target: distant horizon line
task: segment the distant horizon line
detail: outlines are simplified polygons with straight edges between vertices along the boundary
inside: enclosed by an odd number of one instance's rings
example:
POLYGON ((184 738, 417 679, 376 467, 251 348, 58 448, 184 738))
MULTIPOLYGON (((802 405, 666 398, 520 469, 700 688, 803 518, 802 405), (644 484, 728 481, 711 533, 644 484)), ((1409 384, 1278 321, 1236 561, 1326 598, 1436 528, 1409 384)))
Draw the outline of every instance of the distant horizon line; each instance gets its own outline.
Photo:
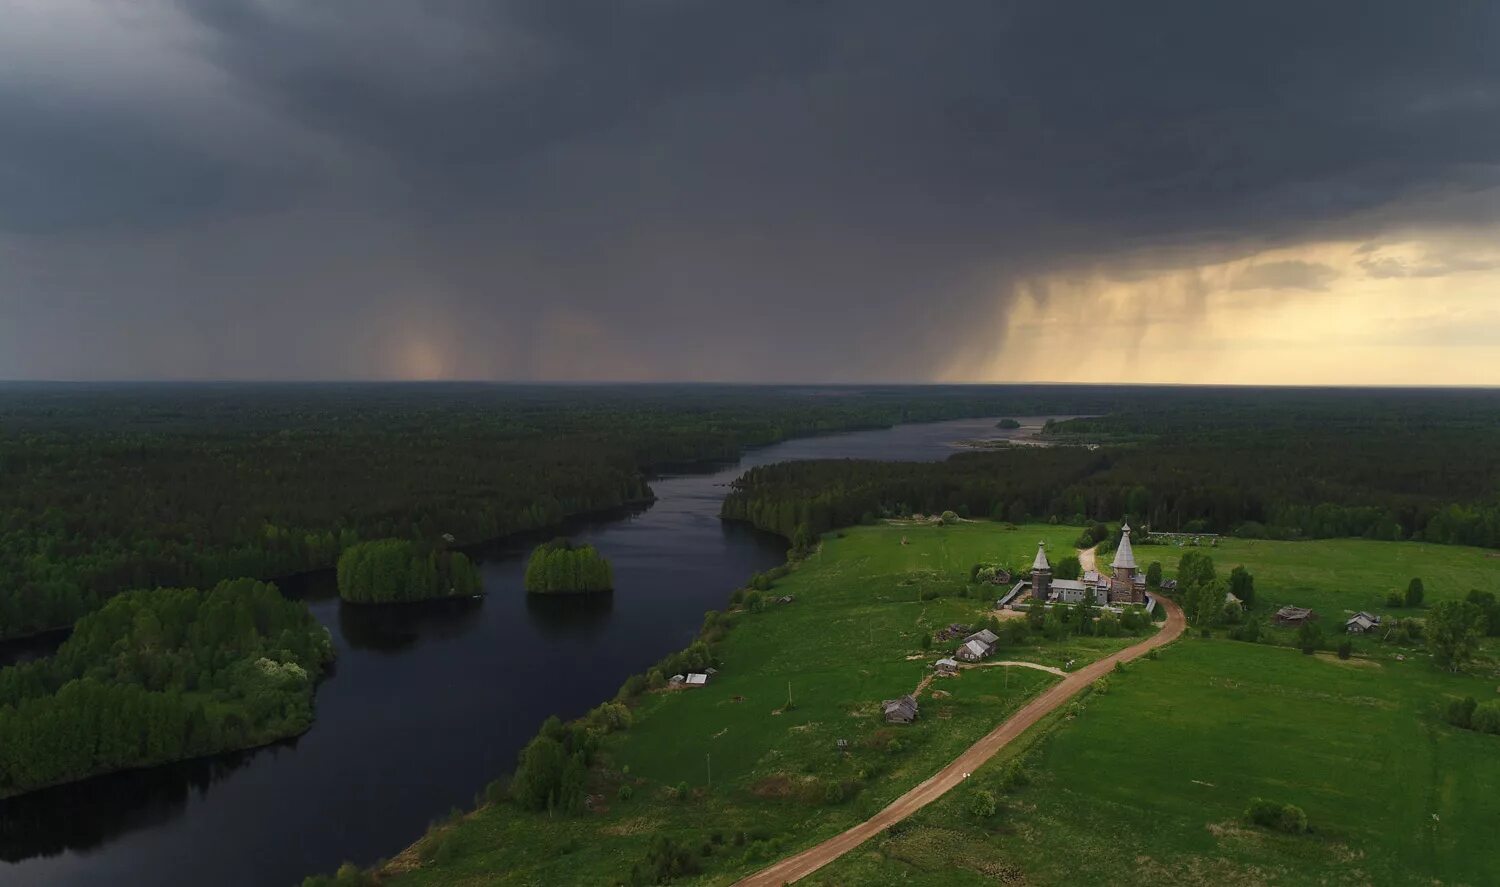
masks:
POLYGON ((557 387, 663 387, 668 386, 869 388, 877 387, 934 388, 1072 387, 1077 388, 1231 388, 1254 389, 1435 390, 1500 390, 1500 384, 1464 383, 1267 383, 1233 382, 1090 381, 1086 382, 1037 380, 988 382, 984 381, 742 381, 720 380, 590 380, 396 379, 369 378, 365 379, 260 379, 238 378, 160 379, 21 379, 0 379, 0 387, 43 386, 304 386, 327 385, 369 386, 386 385, 432 386, 557 387))

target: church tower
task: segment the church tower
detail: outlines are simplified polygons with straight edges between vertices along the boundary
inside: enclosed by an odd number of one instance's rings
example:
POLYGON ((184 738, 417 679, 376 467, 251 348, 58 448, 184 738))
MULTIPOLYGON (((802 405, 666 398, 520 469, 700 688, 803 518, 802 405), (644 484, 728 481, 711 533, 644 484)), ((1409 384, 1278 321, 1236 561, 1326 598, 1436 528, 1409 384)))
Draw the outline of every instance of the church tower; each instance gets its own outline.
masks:
POLYGON ((1131 543, 1131 529, 1126 523, 1122 528, 1122 536, 1112 562, 1113 574, 1110 586, 1110 597, 1112 602, 1144 603, 1144 596, 1138 589, 1135 577, 1137 566, 1131 543))
POLYGON ((1039 542, 1038 550, 1031 569, 1032 594, 1036 601, 1045 601, 1050 591, 1052 578, 1052 572, 1045 554, 1045 542, 1039 542))

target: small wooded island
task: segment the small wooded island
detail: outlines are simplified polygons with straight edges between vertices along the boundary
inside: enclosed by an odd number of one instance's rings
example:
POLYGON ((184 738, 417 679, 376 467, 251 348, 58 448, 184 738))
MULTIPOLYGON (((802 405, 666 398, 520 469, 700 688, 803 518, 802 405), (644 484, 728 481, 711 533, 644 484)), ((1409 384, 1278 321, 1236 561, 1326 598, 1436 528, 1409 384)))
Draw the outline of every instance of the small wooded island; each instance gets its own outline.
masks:
POLYGON ((1013 418, 1003 418, 996 423, 996 428, 1006 430, 1014 430, 1022 427, 1020 422, 1013 418))
POLYGON ((528 562, 524 582, 527 593, 541 594, 603 592, 613 589, 612 569, 608 561, 591 545, 575 546, 564 538, 536 546, 528 562))
POLYGON ((410 602, 446 597, 471 596, 478 593, 481 584, 478 569, 462 552, 450 551, 410 540, 384 539, 356 544, 343 552, 337 564, 337 581, 340 598, 355 603, 387 603, 410 602))
POLYGON ((222 582, 212 590, 162 589, 131 591, 115 596, 99 610, 82 618, 54 656, 0 670, 0 798, 112 771, 147 766, 262 745, 302 733, 312 724, 314 685, 334 653, 328 633, 303 603, 286 600, 273 585, 249 579, 222 582))

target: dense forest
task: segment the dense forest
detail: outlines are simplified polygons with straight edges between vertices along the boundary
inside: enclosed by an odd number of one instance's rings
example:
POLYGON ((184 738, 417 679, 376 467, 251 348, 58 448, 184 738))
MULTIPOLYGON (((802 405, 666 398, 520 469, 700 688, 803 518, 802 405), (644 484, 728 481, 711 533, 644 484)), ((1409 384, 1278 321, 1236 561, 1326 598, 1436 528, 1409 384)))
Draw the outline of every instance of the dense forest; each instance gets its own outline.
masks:
POLYGON ((328 634, 302 603, 288 601, 271 585, 240 578, 209 590, 165 589, 134 591, 116 596, 101 609, 81 619, 70 637, 52 657, 0 669, 0 797, 109 771, 161 763, 263 744, 304 731, 311 723, 314 685, 333 652, 328 634))
POLYGON ((451 596, 468 596, 478 593, 480 586, 479 570, 465 554, 401 538, 357 543, 344 550, 337 563, 337 586, 342 600, 360 603, 397 603, 451 596))
POLYGON ((124 589, 163 586, 206 586, 241 575, 267 579, 334 565, 342 551, 359 540, 394 538, 432 541, 447 534, 463 545, 554 525, 568 515, 607 510, 651 498, 646 475, 657 466, 736 458, 744 448, 800 435, 954 417, 1035 412, 1058 405, 1067 414, 1104 412, 1141 395, 1131 389, 754 387, 750 386, 521 386, 474 384, 161 384, 139 385, 12 384, 0 386, 0 638, 66 625, 124 589))
POLYGON ((1058 447, 1014 447, 962 454, 941 463, 906 464, 839 460, 775 465, 754 469, 740 479, 722 507, 725 518, 744 520, 789 538, 888 515, 943 511, 1014 521, 1055 519, 1069 523, 1126 518, 1161 531, 1215 532, 1284 539, 1353 536, 1500 547, 1500 392, 1235 391, 1212 397, 1196 390, 1103 417, 1051 422, 1044 433, 1058 447))
POLYGON ((609 562, 591 545, 575 546, 564 538, 535 547, 528 561, 524 578, 525 590, 530 593, 572 593, 609 591, 613 589, 613 574, 609 562))

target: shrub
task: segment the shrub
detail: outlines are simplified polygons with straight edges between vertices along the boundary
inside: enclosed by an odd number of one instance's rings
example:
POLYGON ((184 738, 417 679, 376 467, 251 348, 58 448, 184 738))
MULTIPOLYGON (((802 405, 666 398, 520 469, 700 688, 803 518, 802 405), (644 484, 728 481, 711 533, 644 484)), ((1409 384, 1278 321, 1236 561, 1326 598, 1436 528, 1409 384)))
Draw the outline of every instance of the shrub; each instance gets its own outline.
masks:
POLYGON ((1299 834, 1308 831, 1308 822, 1305 812, 1300 808, 1290 804, 1282 804, 1260 798, 1253 798, 1246 815, 1250 822, 1261 827, 1293 834, 1299 834))
POLYGON ((667 883, 679 878, 697 873, 698 865, 694 856, 689 848, 668 835, 658 834, 653 838, 642 863, 632 869, 631 884, 643 885, 667 883))
POLYGON ((842 803, 846 798, 846 791, 843 784, 835 781, 827 784, 823 791, 823 803, 826 805, 836 805, 842 803))
POLYGON ((999 785, 1002 791, 1009 791, 1028 785, 1031 780, 1030 773, 1025 769, 1020 760, 1010 760, 1002 770, 999 779, 999 785))
POLYGON ((617 792, 617 797, 620 802, 629 802, 634 796, 634 789, 631 784, 625 783, 620 786, 617 792))
POLYGON ((1324 638, 1321 628, 1312 622, 1305 622, 1297 631, 1297 646, 1305 654, 1312 654, 1323 647, 1324 638))
POLYGON ((1412 578, 1409 583, 1405 593, 1405 598, 1404 602, 1407 607, 1417 607, 1421 606, 1425 593, 1424 585, 1420 578, 1412 578))
POLYGON ((1477 731, 1492 734, 1500 734, 1500 701, 1491 701, 1477 705, 1473 712, 1471 728, 1477 731))
POLYGON ((1387 594, 1386 603, 1386 607, 1397 608, 1403 606, 1403 598, 1400 592, 1396 591, 1392 591, 1387 594))
POLYGON ((997 811, 997 802, 995 796, 987 790, 979 789, 971 793, 968 804, 968 810, 975 818, 986 819, 993 817, 997 811))
POLYGON ((1339 659, 1344 660, 1350 659, 1352 654, 1352 646, 1351 642, 1347 640, 1342 640, 1337 648, 1337 655, 1339 659))
POLYGON ((1477 705, 1476 701, 1472 696, 1461 699, 1450 700, 1444 714, 1444 719, 1453 726, 1469 730, 1473 725, 1472 721, 1477 705))
POLYGON ((744 596, 744 608, 753 613, 762 611, 764 604, 764 596, 760 590, 751 590, 744 596))
POLYGON ((920 644, 921 650, 930 650, 933 645, 933 639, 931 634, 924 632, 921 638, 920 644))
POLYGON ((939 597, 939 591, 936 589, 925 589, 920 594, 920 599, 923 601, 928 601, 936 599, 939 597))

